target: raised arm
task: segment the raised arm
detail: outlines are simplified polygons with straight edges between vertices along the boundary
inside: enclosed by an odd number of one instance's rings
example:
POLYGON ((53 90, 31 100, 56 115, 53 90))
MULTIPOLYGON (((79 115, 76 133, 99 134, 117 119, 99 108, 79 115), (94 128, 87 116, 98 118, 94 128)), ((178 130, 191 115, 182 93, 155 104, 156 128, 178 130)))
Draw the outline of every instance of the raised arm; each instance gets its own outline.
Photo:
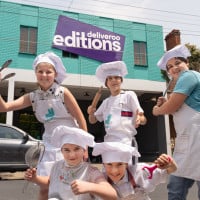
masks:
POLYGON ((178 110, 183 104, 185 100, 187 97, 186 95, 178 93, 173 93, 169 96, 171 97, 165 102, 161 105, 159 106, 157 105, 153 107, 153 115, 157 116, 159 115, 172 114, 178 110))
POLYGON ((26 94, 13 101, 7 102, 5 102, 3 98, 0 95, 0 112, 6 112, 14 110, 18 110, 31 106, 31 102, 30 99, 29 94, 26 94))
POLYGON ((164 154, 161 154, 155 161, 156 164, 158 168, 162 169, 166 169, 168 174, 170 174, 177 170, 177 165, 173 158, 168 155, 164 154))
POLYGON ((24 174, 25 181, 26 180, 32 182, 40 186, 44 187, 48 187, 49 185, 49 176, 38 176, 36 173, 36 168, 30 168, 26 170, 24 174))
POLYGON ((90 105, 87 110, 88 115, 89 115, 88 119, 91 124, 95 124, 97 121, 96 116, 95 118, 94 112, 96 111, 96 107, 95 109, 92 105, 90 105))
POLYGON ((71 114, 77 121, 77 124, 78 122, 80 128, 86 131, 87 131, 87 124, 83 114, 76 100, 70 91, 66 88, 65 87, 64 94, 64 98, 65 104, 68 110, 71 114))

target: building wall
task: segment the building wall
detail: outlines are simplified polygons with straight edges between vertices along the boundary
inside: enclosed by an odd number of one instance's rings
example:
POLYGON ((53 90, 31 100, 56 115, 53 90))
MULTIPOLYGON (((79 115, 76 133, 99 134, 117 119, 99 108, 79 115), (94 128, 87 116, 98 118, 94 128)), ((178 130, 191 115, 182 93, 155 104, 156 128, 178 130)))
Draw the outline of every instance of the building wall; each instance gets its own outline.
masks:
MULTIPOLYGON (((159 81, 164 81, 161 77, 160 70, 156 67, 156 63, 163 52, 163 48, 162 27, 154 25, 140 23, 115 19, 101 17, 63 11, 44 8, 24 5, 0 1, 0 26, 1 30, 0 35, 0 43, 1 47, 0 52, 0 61, 2 64, 4 60, 11 58, 14 60, 10 67, 21 69, 31 69, 33 58, 34 60, 35 55, 19 54, 20 25, 38 27, 38 41, 37 54, 43 53, 47 51, 52 50, 61 57, 62 55, 62 51, 56 49, 52 49, 51 46, 59 14, 60 15, 64 15, 101 28, 124 35, 126 38, 123 59, 127 65, 129 74, 126 78, 159 81), (148 54, 147 58, 148 62, 148 67, 142 67, 134 66, 134 62, 133 41, 140 41, 147 42, 147 50, 148 54)), ((94 75, 96 68, 100 62, 79 56, 79 59, 62 58, 68 73, 90 75, 94 75)))
MULTIPOLYGON (((125 42, 123 60, 127 64, 128 74, 123 84, 124 89, 133 90, 138 94, 143 93, 139 98, 146 114, 149 118, 148 125, 138 129, 137 137, 141 153, 146 156, 148 161, 152 160, 159 154, 166 151, 166 135, 168 130, 165 130, 165 123, 164 118, 160 117, 159 119, 152 115, 152 107, 156 102, 151 100, 154 94, 160 95, 165 88, 165 82, 161 75, 160 71, 155 65, 164 52, 162 27, 155 25, 102 17, 45 8, 24 5, 0 1, 0 64, 9 59, 13 60, 7 72, 15 70, 16 74, 15 79, 15 83, 20 83, 24 85, 36 82, 32 67, 32 63, 36 55, 22 54, 19 53, 20 36, 20 25, 38 27, 38 37, 37 54, 43 53, 47 51, 53 51, 62 58, 63 62, 67 69, 67 73, 71 75, 62 83, 70 89, 77 88, 71 91, 78 100, 80 106, 83 111, 87 119, 87 107, 90 103, 92 99, 85 99, 85 97, 77 97, 76 89, 80 89, 85 90, 90 87, 94 88, 94 92, 100 85, 95 76, 95 71, 100 62, 81 56, 77 59, 62 57, 62 51, 51 47, 53 38, 59 14, 75 19, 125 36, 125 42), (133 41, 147 42, 147 66, 134 66, 134 58, 133 41), (164 138, 160 144, 160 138, 164 138)), ((12 81, 9 80, 8 86, 8 99, 12 100, 12 94, 16 89, 12 81)), ((102 132, 102 124, 97 124, 96 127, 88 124, 89 130, 102 132)), ((10 111, 7 115, 7 122, 11 123, 13 116, 10 111)), ((20 112, 16 112, 15 116, 19 116, 20 112)), ((23 112, 31 113, 30 109, 23 112)), ((2 86, 0 84, 0 91, 2 86)), ((18 118, 13 117, 17 120, 18 118)))

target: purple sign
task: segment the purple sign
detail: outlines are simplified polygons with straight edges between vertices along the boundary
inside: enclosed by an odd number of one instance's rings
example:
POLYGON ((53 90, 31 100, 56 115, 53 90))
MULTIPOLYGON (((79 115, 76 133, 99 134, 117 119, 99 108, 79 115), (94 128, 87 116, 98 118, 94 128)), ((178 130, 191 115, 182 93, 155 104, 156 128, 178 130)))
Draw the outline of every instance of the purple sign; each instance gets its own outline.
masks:
POLYGON ((53 40, 53 47, 56 48, 83 56, 104 62, 108 62, 113 61, 122 60, 122 57, 124 48, 125 36, 111 32, 104 29, 99 28, 95 26, 78 21, 65 16, 59 16, 58 22, 53 40))

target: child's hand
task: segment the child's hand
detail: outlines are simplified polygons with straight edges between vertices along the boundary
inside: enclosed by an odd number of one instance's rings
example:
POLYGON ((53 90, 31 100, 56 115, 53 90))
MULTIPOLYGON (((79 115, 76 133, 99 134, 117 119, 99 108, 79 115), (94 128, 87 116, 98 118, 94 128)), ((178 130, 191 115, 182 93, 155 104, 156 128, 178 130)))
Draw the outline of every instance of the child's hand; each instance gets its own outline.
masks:
POLYGON ((166 169, 168 166, 171 159, 168 155, 164 154, 160 155, 154 162, 157 166, 158 168, 162 169, 166 169))
POLYGON ((28 169, 27 169, 24 175, 25 180, 27 180, 33 182, 34 182, 35 179, 37 175, 36 174, 36 168, 30 168, 28 169))
POLYGON ((161 155, 155 160, 155 164, 156 164, 158 168, 162 169, 166 169, 168 173, 169 174, 175 171, 176 171, 177 167, 177 166, 174 160, 169 155, 163 154, 161 155))
POLYGON ((72 180, 71 187, 71 188, 74 194, 77 195, 85 193, 87 193, 89 188, 88 186, 88 182, 87 182, 80 180, 74 180, 73 182, 72 180))
POLYGON ((88 107, 87 112, 89 115, 93 115, 96 110, 96 108, 92 107, 92 105, 91 105, 89 106, 88 107))
POLYGON ((136 128, 137 128, 141 125, 145 125, 147 120, 146 119, 146 118, 143 113, 139 113, 138 109, 136 112, 135 125, 134 123, 135 127, 136 128))

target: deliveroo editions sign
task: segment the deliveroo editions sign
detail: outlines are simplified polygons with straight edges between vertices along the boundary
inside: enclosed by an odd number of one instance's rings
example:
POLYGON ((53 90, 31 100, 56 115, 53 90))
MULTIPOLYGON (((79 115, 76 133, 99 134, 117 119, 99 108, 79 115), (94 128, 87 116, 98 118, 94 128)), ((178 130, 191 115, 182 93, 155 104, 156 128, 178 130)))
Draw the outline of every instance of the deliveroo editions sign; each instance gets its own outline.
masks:
POLYGON ((58 22, 53 40, 53 47, 62 50, 73 53, 93 59, 98 60, 104 62, 108 62, 113 61, 122 60, 122 57, 124 48, 125 36, 99 28, 95 26, 84 23, 70 18, 65 16, 59 16, 58 22))

